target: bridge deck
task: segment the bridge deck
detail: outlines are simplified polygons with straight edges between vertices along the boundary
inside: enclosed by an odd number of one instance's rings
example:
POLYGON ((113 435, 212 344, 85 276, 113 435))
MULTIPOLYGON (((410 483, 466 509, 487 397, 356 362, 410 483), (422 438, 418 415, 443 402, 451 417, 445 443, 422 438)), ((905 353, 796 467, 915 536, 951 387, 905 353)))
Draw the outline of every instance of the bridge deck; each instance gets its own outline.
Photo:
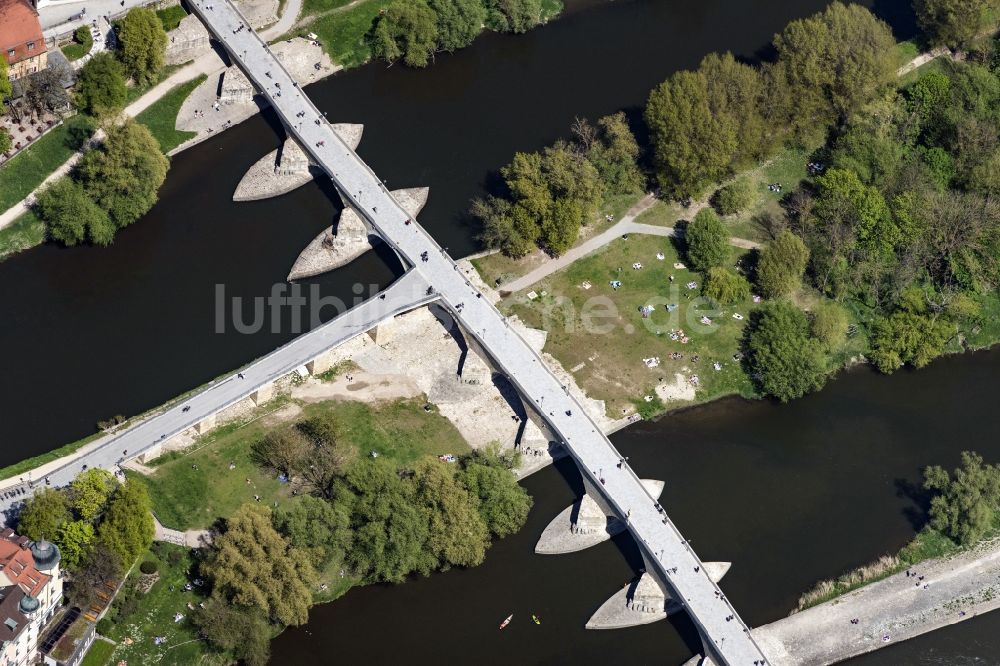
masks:
MULTIPOLYGON (((435 300, 438 296, 426 294, 427 284, 419 274, 410 271, 383 291, 385 299, 376 297, 352 308, 255 361, 239 372, 213 382, 200 391, 166 409, 162 413, 144 420, 74 459, 55 468, 46 465, 27 476, 35 481, 33 491, 43 487, 42 477, 48 477, 53 486, 68 485, 84 465, 112 470, 120 457, 131 459, 251 395, 257 390, 314 359, 326 351, 372 328, 389 318, 435 300)), ((23 496, 16 498, 0 498, 0 513, 21 500, 23 496)), ((18 483, 4 485, 6 489, 17 487, 28 490, 28 483, 18 483)))
POLYGON ((702 632, 712 656, 732 665, 752 666, 766 659, 741 619, 706 572, 699 559, 669 519, 656 510, 655 502, 627 464, 617 469, 621 457, 601 431, 526 342, 508 326, 503 315, 467 281, 447 253, 396 202, 372 170, 339 137, 229 0, 200 0, 193 7, 253 83, 264 93, 289 130, 381 236, 440 294, 442 302, 489 354, 528 400, 532 401, 562 440, 585 474, 624 521, 628 517, 629 529, 663 580, 668 580, 702 632), (599 483, 597 471, 604 470, 605 484, 599 483))

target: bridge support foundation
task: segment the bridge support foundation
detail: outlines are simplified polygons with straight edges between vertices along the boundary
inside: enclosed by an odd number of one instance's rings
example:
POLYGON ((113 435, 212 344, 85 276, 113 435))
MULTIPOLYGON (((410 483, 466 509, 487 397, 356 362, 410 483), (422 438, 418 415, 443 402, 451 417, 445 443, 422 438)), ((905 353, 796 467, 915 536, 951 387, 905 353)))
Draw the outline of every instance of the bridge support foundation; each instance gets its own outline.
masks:
POLYGON ((336 364, 338 359, 335 353, 331 350, 306 363, 306 368, 309 373, 314 376, 321 374, 333 368, 336 364))
POLYGON ((212 415, 207 417, 194 426, 195 431, 199 434, 204 434, 216 427, 216 415, 212 415))
POLYGON ((259 407, 259 406, 273 398, 274 394, 274 383, 269 383, 260 387, 250 396, 255 405, 259 407))

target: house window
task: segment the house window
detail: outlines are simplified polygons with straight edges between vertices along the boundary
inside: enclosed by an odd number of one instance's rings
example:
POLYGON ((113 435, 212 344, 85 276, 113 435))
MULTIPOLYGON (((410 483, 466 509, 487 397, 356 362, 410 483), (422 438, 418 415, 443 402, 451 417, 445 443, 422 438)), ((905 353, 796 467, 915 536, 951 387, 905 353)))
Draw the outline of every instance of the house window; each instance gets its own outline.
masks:
POLYGON ((30 51, 34 50, 35 46, 35 42, 32 41, 27 43, 27 47, 28 51, 30 51))
POLYGON ((15 56, 15 49, 9 49, 7 53, 8 53, 8 57, 12 57, 11 58, 15 56))

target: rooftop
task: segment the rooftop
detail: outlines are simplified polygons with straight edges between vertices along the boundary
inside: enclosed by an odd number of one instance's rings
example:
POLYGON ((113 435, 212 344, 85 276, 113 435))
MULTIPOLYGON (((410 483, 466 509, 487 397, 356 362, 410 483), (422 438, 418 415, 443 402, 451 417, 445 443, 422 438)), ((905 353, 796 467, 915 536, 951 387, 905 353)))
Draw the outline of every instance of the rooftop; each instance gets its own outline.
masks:
POLYGON ((11 65, 47 51, 37 13, 27 0, 0 0, 0 52, 11 65), (32 48, 27 47, 30 42, 32 48))

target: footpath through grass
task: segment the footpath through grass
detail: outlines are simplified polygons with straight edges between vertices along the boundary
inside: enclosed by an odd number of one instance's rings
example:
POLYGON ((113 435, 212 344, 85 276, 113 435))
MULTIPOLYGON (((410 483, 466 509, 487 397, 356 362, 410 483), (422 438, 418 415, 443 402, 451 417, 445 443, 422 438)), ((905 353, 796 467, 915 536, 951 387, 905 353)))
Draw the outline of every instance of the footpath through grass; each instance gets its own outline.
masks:
POLYGON ((175 87, 160 99, 135 117, 139 123, 147 126, 160 145, 162 152, 166 154, 188 139, 196 136, 196 132, 176 130, 177 115, 183 103, 198 85, 208 78, 204 74, 192 80, 175 87))
MULTIPOLYGON (((250 446, 270 430, 283 425, 271 414, 283 405, 274 400, 256 411, 250 422, 235 422, 221 427, 202 438, 191 449, 167 454, 152 462, 155 472, 148 476, 129 471, 129 476, 139 476, 148 486, 155 513, 164 525, 183 530, 209 527, 216 519, 230 515, 240 506, 259 497, 265 505, 282 507, 295 500, 287 483, 280 482, 271 472, 260 469, 250 460, 250 446)), ((400 466, 409 465, 423 455, 459 454, 470 450, 461 435, 447 419, 435 411, 425 412, 423 399, 411 399, 376 405, 345 401, 329 401, 305 405, 295 420, 328 414, 338 423, 337 440, 350 443, 362 458, 373 450, 400 466)))

